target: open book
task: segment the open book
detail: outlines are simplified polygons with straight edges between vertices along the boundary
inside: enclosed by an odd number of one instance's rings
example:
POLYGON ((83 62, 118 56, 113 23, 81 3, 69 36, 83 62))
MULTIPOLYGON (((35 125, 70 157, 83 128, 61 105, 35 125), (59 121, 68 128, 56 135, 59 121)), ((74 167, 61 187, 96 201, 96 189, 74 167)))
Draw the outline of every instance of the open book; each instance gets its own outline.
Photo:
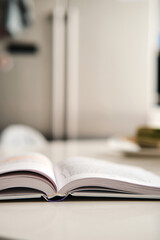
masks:
POLYGON ((53 166, 50 160, 45 155, 33 153, 22 156, 13 157, 0 161, 0 200, 13 199, 42 198, 49 200, 63 199, 69 195, 77 196, 98 197, 133 198, 160 199, 160 177, 152 173, 137 167, 128 166, 109 162, 105 160, 94 159, 82 157, 71 158, 58 164, 53 166))

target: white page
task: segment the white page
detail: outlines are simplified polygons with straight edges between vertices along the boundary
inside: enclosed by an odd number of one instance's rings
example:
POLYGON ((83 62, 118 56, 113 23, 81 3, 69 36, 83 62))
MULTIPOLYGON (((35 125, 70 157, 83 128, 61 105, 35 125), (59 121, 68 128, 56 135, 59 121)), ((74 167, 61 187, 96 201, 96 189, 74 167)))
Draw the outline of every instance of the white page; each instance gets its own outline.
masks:
POLYGON ((45 156, 41 154, 35 153, 28 153, 30 154, 19 155, 5 159, 0 161, 0 174, 15 171, 26 171, 26 170, 35 172, 40 173, 47 177, 49 179, 55 184, 56 184, 56 181, 54 173, 52 164, 50 160, 45 156))
POLYGON ((58 189, 62 188, 63 186, 72 181, 85 178, 105 178, 110 179, 127 182, 130 183, 153 187, 160 187, 160 177, 155 174, 138 167, 123 165, 115 163, 109 162, 105 160, 94 159, 82 157, 74 157, 76 158, 71 158, 59 164, 56 168, 56 173, 58 173, 58 189))

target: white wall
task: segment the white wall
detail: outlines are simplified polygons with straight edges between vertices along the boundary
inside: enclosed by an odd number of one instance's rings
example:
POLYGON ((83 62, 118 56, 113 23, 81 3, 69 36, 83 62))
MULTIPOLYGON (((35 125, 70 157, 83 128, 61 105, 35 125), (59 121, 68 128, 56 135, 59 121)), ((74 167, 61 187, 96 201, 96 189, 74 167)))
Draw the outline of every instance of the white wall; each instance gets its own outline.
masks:
POLYGON ((133 134, 138 125, 147 123, 147 111, 148 63, 148 41, 149 19, 149 0, 132 1, 120 0, 69 0, 70 6, 78 7, 79 11, 79 75, 79 137, 97 137, 106 136, 110 134, 133 134))

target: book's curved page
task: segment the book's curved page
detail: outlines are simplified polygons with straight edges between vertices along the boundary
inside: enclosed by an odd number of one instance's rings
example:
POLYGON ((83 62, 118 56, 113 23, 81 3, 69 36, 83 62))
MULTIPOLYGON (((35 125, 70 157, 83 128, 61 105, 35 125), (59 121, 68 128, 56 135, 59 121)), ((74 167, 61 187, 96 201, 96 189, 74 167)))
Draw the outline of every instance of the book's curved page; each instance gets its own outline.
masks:
POLYGON ((56 172, 58 180, 58 190, 61 194, 66 193, 72 192, 72 191, 80 188, 93 187, 99 187, 108 188, 116 190, 119 190, 132 193, 145 194, 160 194, 160 177, 155 174, 138 167, 125 165, 109 162, 105 160, 94 159, 82 157, 78 157, 74 158, 71 158, 59 164, 56 168, 56 172))
POLYGON ((41 154, 33 153, 29 153, 31 154, 26 154, 8 158, 0 161, 0 190, 3 190, 9 188, 19 188, 17 187, 36 189, 43 192, 47 194, 52 195, 56 193, 56 180, 52 164, 50 160, 45 156, 41 154))

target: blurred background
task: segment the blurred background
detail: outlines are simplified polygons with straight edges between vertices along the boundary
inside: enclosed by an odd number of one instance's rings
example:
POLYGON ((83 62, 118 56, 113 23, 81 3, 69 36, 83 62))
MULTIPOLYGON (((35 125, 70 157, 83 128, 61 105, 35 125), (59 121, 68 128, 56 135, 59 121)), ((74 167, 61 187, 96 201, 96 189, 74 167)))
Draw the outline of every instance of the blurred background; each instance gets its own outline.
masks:
POLYGON ((137 127, 151 123, 160 125, 159 108, 158 58, 159 54, 159 35, 160 25, 159 14, 159 0, 31 0, 0 0, 0 132, 12 124, 22 124, 36 129, 48 139, 95 138, 103 138, 113 135, 133 135, 137 127))

